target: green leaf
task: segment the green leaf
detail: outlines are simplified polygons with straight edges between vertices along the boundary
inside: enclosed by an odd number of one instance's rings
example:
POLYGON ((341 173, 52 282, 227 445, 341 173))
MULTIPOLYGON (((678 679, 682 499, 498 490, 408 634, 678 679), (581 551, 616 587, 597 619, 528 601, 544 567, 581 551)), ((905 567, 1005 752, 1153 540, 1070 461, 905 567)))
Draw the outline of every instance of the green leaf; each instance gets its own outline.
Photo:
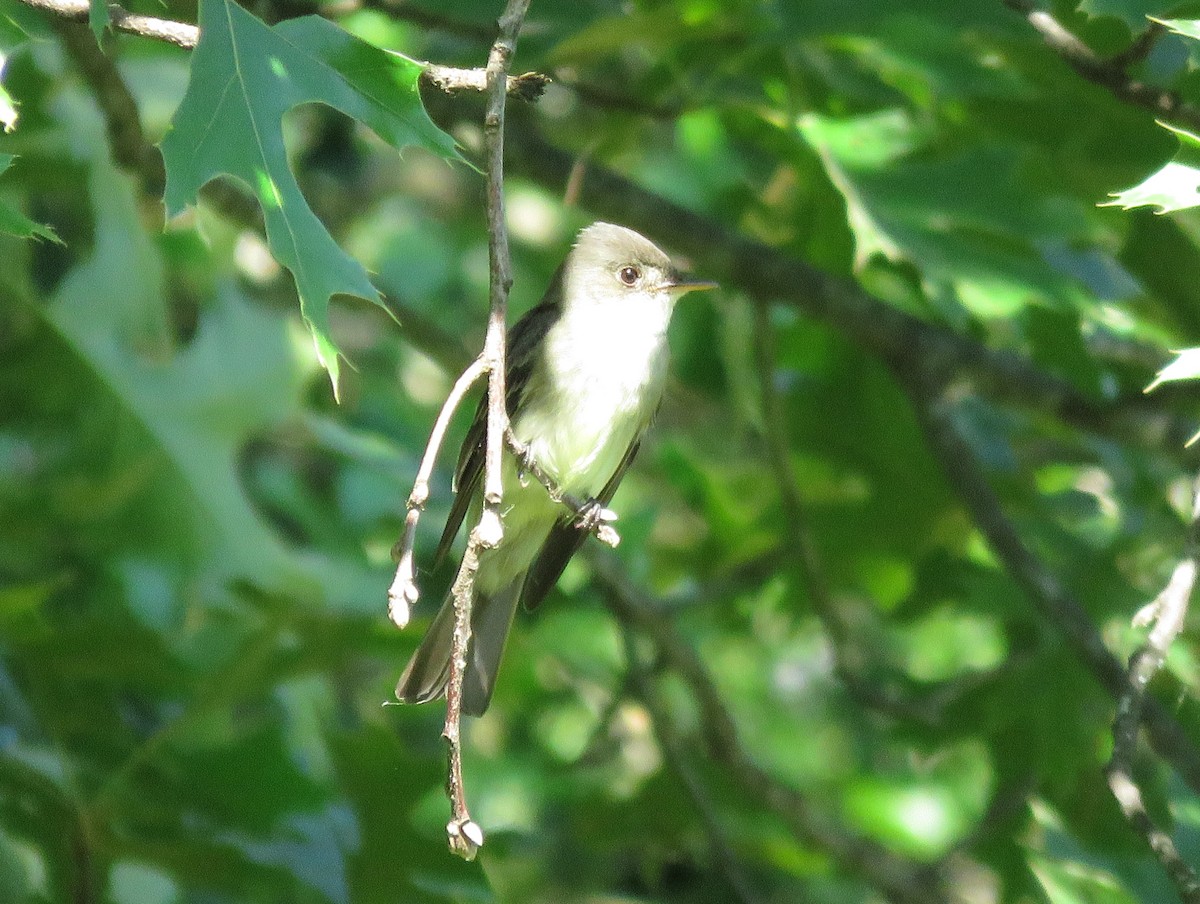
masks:
MULTIPOLYGON (((0 231, 21 238, 42 238, 61 244, 60 240, 51 227, 36 223, 5 203, 0 202, 0 231)), ((6 171, 14 159, 13 155, 0 153, 0 175, 6 171)), ((0 97, 0 117, 2 117, 4 97, 0 97)))
POLYGON ((107 0, 89 0, 89 13, 88 17, 89 25, 98 42, 102 39, 104 32, 109 28, 111 21, 107 0))
POLYGON ((1166 0, 1081 0, 1079 10, 1093 17, 1108 17, 1117 18, 1125 22, 1135 33, 1144 30, 1148 25, 1150 18, 1156 13, 1161 13, 1172 5, 1166 0))
POLYGON ((1138 185, 1119 193, 1113 193, 1113 201, 1105 202, 1099 206, 1118 206, 1127 210, 1141 206, 1155 206, 1159 214, 1181 210, 1200 205, 1200 138, 1188 131, 1164 122, 1158 123, 1176 135, 1180 142, 1180 147, 1173 160, 1138 185))
POLYGON ((339 351, 329 332, 328 308, 330 296, 341 293, 379 302, 378 294, 361 265, 338 247, 306 202, 289 167, 281 123, 284 114, 297 105, 318 100, 362 121, 391 146, 419 145, 447 159, 458 159, 452 140, 432 123, 421 104, 417 82, 423 67, 417 62, 366 44, 319 16, 294 19, 271 28, 229 0, 203 0, 200 5, 201 40, 193 56, 189 86, 162 146, 167 172, 165 204, 172 216, 194 201, 201 186, 222 173, 234 176, 251 188, 263 208, 269 246, 275 256, 295 277, 303 316, 313 335, 319 358, 338 390, 339 351))
POLYGON ((798 132, 817 154, 831 183, 845 198, 846 216, 856 242, 856 264, 861 270, 878 260, 917 267, 927 296, 956 298, 973 313, 986 318, 1007 317, 1034 298, 1039 297, 1067 306, 1091 300, 1077 281, 1058 271, 1045 254, 1048 242, 1066 235, 1082 240, 1089 230, 1087 209, 1072 198, 1047 192, 1030 198, 1029 160, 1021 148, 994 143, 966 150, 930 153, 928 125, 904 110, 889 110, 856 117, 832 117, 809 112, 797 120, 798 132))
POLYGON ((98 376, 118 401, 150 434, 152 445, 181 479, 181 494, 172 501, 178 509, 173 519, 194 561, 210 563, 205 574, 211 588, 220 588, 233 578, 246 577, 265 587, 280 587, 298 568, 273 532, 252 508, 238 476, 238 458, 248 435, 279 423, 296 405, 304 375, 302 362, 289 336, 286 322, 273 314, 256 310, 231 291, 221 293, 202 319, 193 341, 179 352, 171 350, 164 303, 163 264, 152 240, 139 225, 134 191, 127 178, 106 165, 96 165, 89 187, 96 213, 97 241, 93 255, 69 274, 44 316, 98 376))
POLYGON ((1178 34, 1195 39, 1200 39, 1200 20, 1180 20, 1156 19, 1155 20, 1166 27, 1171 31, 1178 34))

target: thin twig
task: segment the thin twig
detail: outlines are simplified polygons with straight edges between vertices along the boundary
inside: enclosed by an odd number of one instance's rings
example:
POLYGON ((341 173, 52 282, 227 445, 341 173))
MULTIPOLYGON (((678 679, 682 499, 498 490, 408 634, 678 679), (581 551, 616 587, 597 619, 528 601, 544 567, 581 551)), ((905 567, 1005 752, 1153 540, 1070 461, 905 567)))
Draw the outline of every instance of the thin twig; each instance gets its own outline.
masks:
POLYGON ((763 800, 768 808, 782 819, 797 837, 823 851, 849 873, 861 876, 894 904, 947 904, 951 899, 940 876, 938 864, 920 864, 893 853, 870 840, 859 837, 827 815, 816 811, 802 793, 783 783, 755 763, 741 745, 735 723, 705 667, 694 650, 685 643, 645 596, 622 574, 609 556, 590 554, 589 559, 595 570, 598 588, 622 623, 634 624, 654 642, 669 665, 684 682, 698 702, 710 752, 736 784, 750 797, 763 800))
POLYGON ((1145 643, 1131 656, 1125 690, 1119 699, 1113 726, 1113 751, 1105 772, 1111 790, 1128 822, 1142 835, 1175 885, 1181 899, 1188 904, 1200 904, 1200 879, 1195 871, 1180 855, 1171 837, 1156 825, 1145 806, 1140 788, 1133 776, 1133 761, 1149 684, 1161 668, 1171 645, 1182 629, 1195 584, 1200 556, 1200 477, 1194 486, 1193 503, 1186 554, 1176 567, 1168 584, 1151 604, 1136 615, 1135 624, 1154 624, 1145 643))
MULTIPOLYGON (((426 65, 422 78, 426 83, 447 93, 454 93, 460 91, 473 91, 482 92, 487 89, 487 69, 463 69, 430 63, 426 65)), ((535 101, 540 98, 551 81, 549 76, 536 72, 529 72, 516 76, 507 76, 506 84, 508 94, 530 102, 535 101)))
MULTIPOLYGON (((108 9, 112 26, 117 31, 141 36, 173 44, 184 49, 194 49, 199 40, 200 30, 196 25, 134 14, 115 4, 109 4, 108 9)), ((88 0, 21 0, 28 5, 49 12, 66 19, 84 23, 88 21, 90 5, 88 0)))
POLYGON ((688 759, 683 741, 680 737, 666 709, 661 703, 638 656, 631 622, 621 621, 622 635, 631 684, 649 713, 652 730, 666 761, 683 786, 699 814, 719 866, 736 898, 744 904, 757 904, 762 900, 752 887, 738 859, 728 834, 721 823, 716 806, 697 776, 688 759))
POLYGON ((416 528, 429 496, 429 483, 436 460, 450 422, 466 394, 487 369, 482 356, 476 358, 458 378, 443 405, 430 435, 413 487, 407 502, 407 512, 402 537, 393 549, 393 556, 398 563, 395 577, 388 591, 388 610, 390 619, 399 627, 404 628, 410 619, 412 607, 419 597, 413 560, 416 528))
MULTIPOLYGON (((113 29, 120 32, 166 42, 187 50, 194 50, 202 36, 199 27, 192 24, 132 13, 117 4, 108 4, 108 9, 113 29)), ((423 83, 447 93, 456 93, 464 91, 484 92, 487 85, 487 71, 483 69, 464 69, 427 62, 421 76, 423 83)), ((72 22, 88 23, 90 6, 88 0, 20 0, 26 4, 72 22)), ((534 71, 515 76, 507 76, 505 83, 509 94, 531 102, 540 98, 551 80, 549 76, 534 71)))
POLYGON ((481 550, 497 546, 504 534, 499 511, 503 500, 502 459, 508 422, 505 387, 506 304, 512 280, 503 195, 503 146, 507 75, 517 39, 530 0, 508 0, 487 64, 488 99, 484 130, 487 159, 487 214, 490 260, 490 312, 484 347, 480 360, 488 373, 487 426, 483 484, 483 504, 478 524, 472 529, 453 590, 455 621, 447 696, 447 712, 443 734, 448 746, 448 791, 452 810, 447 832, 451 850, 470 860, 483 844, 483 833, 470 818, 462 774, 460 732, 462 685, 471 633, 471 615, 475 577, 481 550))
POLYGON ((447 713, 442 735, 448 746, 448 765, 447 790, 451 806, 451 818, 447 825, 447 836, 450 850, 467 860, 473 860, 484 841, 482 829, 470 816, 462 770, 460 733, 463 679, 471 634, 470 618, 480 551, 483 545, 478 524, 471 533, 451 590, 455 614, 449 679, 447 685, 447 713))
POLYGON ((1128 76, 1128 68, 1145 57, 1162 32, 1162 26, 1152 25, 1127 51, 1110 58, 1102 57, 1064 26, 1050 13, 1037 8, 1030 0, 1002 0, 1006 5, 1023 15, 1032 27, 1040 34, 1046 45, 1086 80, 1106 88, 1119 99, 1150 110, 1160 117, 1188 125, 1193 130, 1200 130, 1200 109, 1184 101, 1177 92, 1143 82, 1128 76))
MULTIPOLYGON (((1105 644, 1084 607, 1032 551, 1007 516, 978 459, 954 423, 950 405, 938 386, 928 383, 927 376, 919 372, 920 362, 914 362, 912 371, 897 371, 913 402, 915 412, 930 447, 946 477, 1001 563, 1029 598, 1039 613, 1062 633, 1092 675, 1118 700, 1127 687, 1126 671, 1105 644)), ((1200 792, 1200 753, 1176 721, 1155 699, 1145 700, 1143 718, 1155 748, 1165 758, 1171 761, 1186 783, 1200 792)))

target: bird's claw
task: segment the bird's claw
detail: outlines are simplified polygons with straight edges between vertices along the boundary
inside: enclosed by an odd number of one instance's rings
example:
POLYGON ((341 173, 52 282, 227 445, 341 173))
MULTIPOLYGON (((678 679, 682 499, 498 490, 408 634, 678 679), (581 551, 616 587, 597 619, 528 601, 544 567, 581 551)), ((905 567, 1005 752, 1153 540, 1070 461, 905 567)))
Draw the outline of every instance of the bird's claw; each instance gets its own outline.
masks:
POLYGON ((579 529, 589 532, 595 532, 599 529, 617 520, 617 514, 611 510, 606 508, 602 502, 594 498, 589 498, 578 510, 575 523, 579 529))

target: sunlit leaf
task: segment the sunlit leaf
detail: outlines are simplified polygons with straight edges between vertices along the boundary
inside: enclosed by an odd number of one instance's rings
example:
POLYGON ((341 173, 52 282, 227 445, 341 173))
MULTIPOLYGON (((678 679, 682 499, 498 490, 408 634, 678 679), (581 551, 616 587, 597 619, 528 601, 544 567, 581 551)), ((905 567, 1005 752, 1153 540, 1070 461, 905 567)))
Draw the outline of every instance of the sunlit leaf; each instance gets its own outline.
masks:
POLYGON ((1159 214, 1181 210, 1200 205, 1200 138, 1184 129, 1167 123, 1159 123, 1179 138, 1180 145, 1175 158, 1138 185, 1113 195, 1114 200, 1105 203, 1101 206, 1118 206, 1129 209, 1141 206, 1155 206, 1159 214))
POLYGON ((1145 391, 1148 392, 1165 382, 1195 379, 1200 376, 1200 348, 1190 348, 1177 352, 1175 359, 1159 371, 1152 383, 1147 386, 1145 391))
POLYGON ((224 173, 238 178, 254 193, 262 208, 271 252, 294 275, 304 318, 311 329, 319 358, 338 389, 339 352, 329 331, 329 297, 341 293, 379 301, 363 267, 340 249, 306 203, 288 163, 281 122, 284 113, 301 103, 320 101, 362 121, 395 149, 415 144, 451 160, 457 156, 452 140, 434 126, 424 111, 417 86, 422 64, 356 39, 327 20, 313 16, 290 20, 271 28, 230 0, 204 0, 200 5, 201 41, 193 54, 189 86, 162 146, 167 171, 166 204, 169 214, 178 214, 206 182, 224 173))

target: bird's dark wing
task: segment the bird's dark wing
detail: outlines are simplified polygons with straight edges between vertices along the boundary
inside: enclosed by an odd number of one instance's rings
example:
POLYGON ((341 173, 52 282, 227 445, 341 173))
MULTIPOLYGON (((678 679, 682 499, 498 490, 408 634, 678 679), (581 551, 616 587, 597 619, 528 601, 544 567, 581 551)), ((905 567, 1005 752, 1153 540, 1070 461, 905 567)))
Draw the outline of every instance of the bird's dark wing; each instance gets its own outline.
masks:
MULTIPOLYGON (((562 267, 560 267, 540 303, 525 314, 509 331, 506 352, 506 409, 511 418, 518 409, 541 350, 538 344, 561 315, 561 297, 562 267)), ((435 567, 441 562, 452 544, 474 498, 482 478, 485 453, 487 414, 486 392, 479 404, 461 449, 455 477, 455 499, 448 517, 435 557, 435 567)))
MULTIPOLYGON (((569 517, 555 524, 529 570, 521 594, 520 601, 527 610, 535 609, 545 598, 556 583, 570 560, 578 550, 586 538, 588 532, 576 525, 575 520, 569 517)), ((607 506, 637 453, 640 446, 640 437, 630 445, 617 468, 596 498, 600 503, 607 506)))

